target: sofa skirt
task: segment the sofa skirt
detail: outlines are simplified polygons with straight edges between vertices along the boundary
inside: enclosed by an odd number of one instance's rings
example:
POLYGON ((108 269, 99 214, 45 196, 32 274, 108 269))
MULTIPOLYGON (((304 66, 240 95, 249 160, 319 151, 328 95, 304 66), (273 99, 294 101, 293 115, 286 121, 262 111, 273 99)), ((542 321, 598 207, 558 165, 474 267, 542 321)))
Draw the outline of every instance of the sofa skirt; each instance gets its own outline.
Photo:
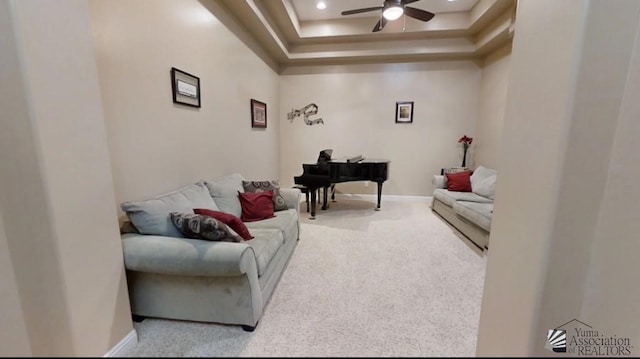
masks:
POLYGON ((482 251, 489 248, 489 232, 470 222, 466 219, 455 212, 452 207, 434 198, 432 204, 432 210, 441 216, 441 217, 455 228, 475 246, 482 251))

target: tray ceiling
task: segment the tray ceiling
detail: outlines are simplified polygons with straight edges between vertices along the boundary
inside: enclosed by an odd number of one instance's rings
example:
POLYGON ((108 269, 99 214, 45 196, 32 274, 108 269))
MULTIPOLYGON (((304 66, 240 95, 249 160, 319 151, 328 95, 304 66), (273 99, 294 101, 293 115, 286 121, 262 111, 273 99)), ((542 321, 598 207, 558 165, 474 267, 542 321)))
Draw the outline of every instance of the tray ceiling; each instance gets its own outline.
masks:
POLYGON ((370 7, 377 7, 383 5, 384 0, 324 0, 327 6, 325 10, 317 10, 316 3, 320 0, 199 0, 202 4, 219 19, 259 56, 279 73, 298 66, 403 62, 442 60, 481 60, 495 50, 511 43, 515 19, 516 0, 420 0, 406 6, 431 11, 435 16, 431 21, 425 22, 404 16, 397 20, 388 22, 381 32, 371 32, 380 17, 380 10, 346 16, 341 15, 341 11, 370 7))

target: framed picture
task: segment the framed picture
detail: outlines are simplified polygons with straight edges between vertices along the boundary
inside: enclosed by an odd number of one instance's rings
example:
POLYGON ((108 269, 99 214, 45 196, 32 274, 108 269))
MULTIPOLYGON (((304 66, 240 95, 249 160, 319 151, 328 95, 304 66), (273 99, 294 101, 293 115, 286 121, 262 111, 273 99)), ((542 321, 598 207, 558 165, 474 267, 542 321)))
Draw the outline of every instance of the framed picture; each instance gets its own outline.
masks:
POLYGON ((173 102, 176 103, 193 107, 200 108, 201 106, 200 79, 197 77, 173 67, 172 66, 171 75, 173 98, 173 102))
POLYGON ((261 102, 251 98, 251 124, 252 128, 267 128, 267 107, 266 103, 261 102))
POLYGON ((410 102, 396 102, 396 116, 395 123, 413 123, 413 106, 414 102, 412 101, 410 102))

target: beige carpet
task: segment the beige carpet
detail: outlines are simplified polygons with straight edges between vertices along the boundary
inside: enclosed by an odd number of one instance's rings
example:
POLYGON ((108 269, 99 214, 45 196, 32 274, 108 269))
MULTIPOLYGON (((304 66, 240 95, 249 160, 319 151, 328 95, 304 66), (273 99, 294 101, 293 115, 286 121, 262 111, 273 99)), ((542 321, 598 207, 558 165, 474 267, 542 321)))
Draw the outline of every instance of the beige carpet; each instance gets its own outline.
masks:
POLYGON ((303 210, 300 241, 255 331, 251 334, 235 326, 153 319, 134 324, 139 341, 129 356, 226 356, 341 357, 474 356, 486 262, 486 258, 475 253, 438 217, 431 212, 429 201, 423 198, 383 198, 382 211, 374 211, 373 198, 345 197, 338 200, 326 211, 319 210, 316 220, 311 221, 303 210))

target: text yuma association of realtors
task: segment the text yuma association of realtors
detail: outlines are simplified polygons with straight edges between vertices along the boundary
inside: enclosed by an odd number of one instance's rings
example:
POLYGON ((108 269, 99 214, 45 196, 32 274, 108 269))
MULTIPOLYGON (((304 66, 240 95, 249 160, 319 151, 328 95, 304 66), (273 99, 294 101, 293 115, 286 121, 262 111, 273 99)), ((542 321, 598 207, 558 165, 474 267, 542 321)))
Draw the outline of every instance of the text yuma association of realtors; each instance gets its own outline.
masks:
POLYGON ((599 334, 597 330, 587 330, 580 328, 575 328, 574 334, 568 342, 568 347, 569 351, 581 355, 593 355, 597 356, 616 355, 629 356, 633 347, 630 343, 630 338, 619 338, 615 335, 610 337, 604 337, 604 335, 599 334))

